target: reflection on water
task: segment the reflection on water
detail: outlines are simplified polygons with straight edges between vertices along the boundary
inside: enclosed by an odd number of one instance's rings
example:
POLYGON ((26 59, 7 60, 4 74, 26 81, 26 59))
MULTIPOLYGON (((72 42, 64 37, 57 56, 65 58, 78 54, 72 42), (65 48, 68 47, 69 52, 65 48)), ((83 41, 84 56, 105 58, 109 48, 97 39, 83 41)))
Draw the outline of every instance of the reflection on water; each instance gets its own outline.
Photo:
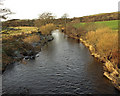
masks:
POLYGON ((58 31, 60 30, 56 30, 51 34, 54 36, 54 40, 52 41, 48 44, 43 47, 41 52, 39 53, 39 57, 38 57, 34 60, 29 60, 27 65, 23 64, 16 63, 8 67, 6 71, 4 72, 3 77, 3 91, 4 93, 17 94, 21 93, 30 94, 91 94, 91 93, 95 94, 99 93, 104 94, 114 94, 118 93, 111 84, 104 76, 103 78, 103 73, 102 64, 95 59, 90 55, 89 51, 82 43, 78 43, 78 41, 65 37, 67 36, 62 33, 58 31))

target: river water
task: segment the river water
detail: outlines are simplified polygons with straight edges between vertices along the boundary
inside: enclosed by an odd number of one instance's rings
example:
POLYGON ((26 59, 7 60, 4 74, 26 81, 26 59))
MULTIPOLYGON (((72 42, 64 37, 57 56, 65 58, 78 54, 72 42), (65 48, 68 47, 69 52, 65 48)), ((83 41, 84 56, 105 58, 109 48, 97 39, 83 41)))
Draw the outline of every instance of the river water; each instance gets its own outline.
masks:
POLYGON ((16 63, 11 65, 7 67, 7 69, 3 74, 3 79, 2 77, 3 83, 3 93, 6 94, 117 94, 118 92, 113 86, 110 82, 110 81, 106 79, 103 75, 103 70, 102 63, 101 63, 91 56, 89 50, 81 43, 76 40, 69 38, 62 33, 58 30, 54 30, 52 34, 54 36, 54 40, 50 42, 42 48, 41 52, 39 53, 39 57, 38 57, 34 60, 30 60, 25 64, 16 63))

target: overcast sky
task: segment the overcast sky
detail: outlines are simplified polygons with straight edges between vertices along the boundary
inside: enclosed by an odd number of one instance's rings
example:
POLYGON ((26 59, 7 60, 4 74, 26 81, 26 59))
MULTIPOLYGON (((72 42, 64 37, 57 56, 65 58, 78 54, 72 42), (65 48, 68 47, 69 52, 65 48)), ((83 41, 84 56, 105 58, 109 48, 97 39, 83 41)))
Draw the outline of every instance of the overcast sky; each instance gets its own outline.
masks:
POLYGON ((38 18, 38 15, 44 12, 51 12, 59 18, 60 17, 65 13, 68 13, 70 18, 73 17, 79 17, 83 16, 96 14, 101 13, 105 13, 114 12, 118 11, 118 1, 120 0, 6 0, 2 3, 4 3, 4 7, 12 9, 10 10, 16 13, 16 14, 9 16, 9 19, 31 19, 38 18))

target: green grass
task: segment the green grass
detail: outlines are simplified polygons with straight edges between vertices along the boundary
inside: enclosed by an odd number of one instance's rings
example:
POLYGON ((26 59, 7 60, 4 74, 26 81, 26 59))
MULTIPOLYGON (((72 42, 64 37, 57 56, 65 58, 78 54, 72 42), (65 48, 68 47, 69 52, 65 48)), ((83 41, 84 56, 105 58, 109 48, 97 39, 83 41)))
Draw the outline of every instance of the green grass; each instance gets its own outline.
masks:
POLYGON ((111 21, 107 21, 97 22, 95 22, 99 24, 103 24, 109 27, 114 30, 118 30, 118 23, 120 20, 113 20, 111 21))
MULTIPOLYGON (((108 27, 114 30, 118 30, 118 22, 120 22, 120 20, 113 20, 109 21, 102 21, 94 22, 98 24, 103 24, 108 27)), ((75 24, 74 27, 79 28, 77 27, 82 26, 86 23, 77 23, 79 24, 75 24)))
POLYGON ((86 23, 79 23, 72 25, 76 28, 77 28, 84 25, 86 23))

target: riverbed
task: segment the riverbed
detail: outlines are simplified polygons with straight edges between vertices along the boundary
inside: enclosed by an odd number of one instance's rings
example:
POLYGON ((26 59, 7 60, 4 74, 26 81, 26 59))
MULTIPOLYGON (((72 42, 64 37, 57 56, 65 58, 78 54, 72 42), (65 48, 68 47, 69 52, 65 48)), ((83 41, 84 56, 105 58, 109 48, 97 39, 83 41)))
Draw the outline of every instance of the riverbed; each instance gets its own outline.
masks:
POLYGON ((38 56, 35 60, 27 60, 27 64, 15 63, 8 66, 6 70, 3 74, 2 83, 3 81, 3 94, 118 94, 118 92, 113 86, 108 79, 103 76, 103 68, 102 63, 97 60, 93 57, 90 54, 89 50, 81 43, 77 40, 69 38, 63 33, 58 30, 56 30, 52 32, 52 33, 54 40, 50 42, 43 47, 42 48, 41 52, 38 53, 39 58, 38 56))

